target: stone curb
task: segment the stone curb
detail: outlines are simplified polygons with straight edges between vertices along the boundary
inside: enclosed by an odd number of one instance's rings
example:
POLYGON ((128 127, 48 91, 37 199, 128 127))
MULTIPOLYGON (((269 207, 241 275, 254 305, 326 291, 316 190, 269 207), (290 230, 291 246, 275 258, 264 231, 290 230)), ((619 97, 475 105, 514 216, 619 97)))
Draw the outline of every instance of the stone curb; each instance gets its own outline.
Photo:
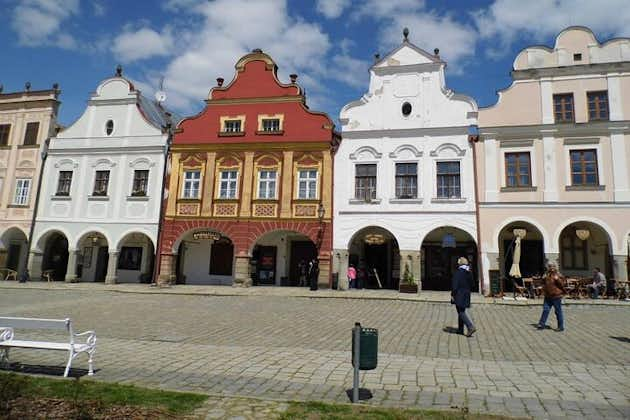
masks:
MULTIPOLYGON (((24 284, 8 284, 3 281, 0 285, 0 289, 39 290, 61 291, 74 290, 89 291, 93 290, 133 294, 145 294, 191 296, 224 297, 262 296, 295 298, 384 300, 433 303, 451 303, 444 291, 446 297, 397 294, 387 295, 367 294, 357 294, 353 291, 338 291, 327 289, 315 292, 279 292, 271 288, 261 289, 269 293, 263 293, 253 288, 244 289, 221 286, 223 290, 184 290, 187 286, 181 286, 182 290, 172 287, 140 286, 134 289, 122 288, 115 286, 97 286, 90 284, 73 283, 50 286, 45 284, 40 285, 32 282, 24 284), (246 292, 238 293, 234 290, 243 290, 246 292)), ((478 305, 503 305, 529 307, 534 306, 539 307, 542 303, 542 299, 538 299, 522 301, 505 300, 498 298, 481 297, 473 294, 472 303, 478 305)), ((630 306, 630 301, 610 300, 582 300, 564 299, 563 304, 569 306, 630 306)))

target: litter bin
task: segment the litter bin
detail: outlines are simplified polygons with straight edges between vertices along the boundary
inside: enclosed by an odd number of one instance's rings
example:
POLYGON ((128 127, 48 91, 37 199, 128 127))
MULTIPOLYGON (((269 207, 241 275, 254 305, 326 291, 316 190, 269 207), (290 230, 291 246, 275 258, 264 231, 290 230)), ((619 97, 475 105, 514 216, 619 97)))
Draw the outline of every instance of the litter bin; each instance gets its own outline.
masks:
MULTIPOLYGON (((377 367, 378 355, 378 329, 361 327, 360 324, 355 324, 355 328, 359 328, 359 370, 372 370, 377 367)), ((355 334, 353 329, 352 354, 354 355, 355 349, 355 334)), ((354 368, 354 357, 353 358, 352 362, 354 368)))
POLYGON ((332 276, 332 288, 333 290, 337 290, 338 289, 339 273, 333 273, 332 276))

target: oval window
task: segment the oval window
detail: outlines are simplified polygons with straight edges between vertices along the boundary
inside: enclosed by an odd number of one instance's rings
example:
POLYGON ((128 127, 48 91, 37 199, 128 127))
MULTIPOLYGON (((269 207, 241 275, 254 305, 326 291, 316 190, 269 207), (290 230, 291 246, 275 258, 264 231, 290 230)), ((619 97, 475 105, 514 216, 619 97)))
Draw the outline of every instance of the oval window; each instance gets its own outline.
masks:
POLYGON ((402 105, 402 113, 404 116, 408 116, 410 115, 412 111, 412 107, 410 103, 406 102, 402 105))
POLYGON ((108 120, 106 123, 106 133, 108 136, 112 134, 114 129, 114 124, 113 120, 108 120))

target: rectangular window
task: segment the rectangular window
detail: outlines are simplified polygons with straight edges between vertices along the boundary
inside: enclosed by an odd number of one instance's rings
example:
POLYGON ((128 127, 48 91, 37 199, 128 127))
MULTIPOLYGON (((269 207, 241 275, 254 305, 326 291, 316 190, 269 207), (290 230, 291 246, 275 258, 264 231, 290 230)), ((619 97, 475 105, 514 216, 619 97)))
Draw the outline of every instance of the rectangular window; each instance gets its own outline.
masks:
POLYGON ((122 246, 121 250, 119 255, 117 268, 123 270, 131 270, 138 271, 141 269, 142 255, 143 247, 130 247, 122 246))
POLYGON ((576 186, 585 185, 590 186, 595 185, 599 185, 597 159, 597 153, 595 149, 587 149, 583 150, 570 150, 571 179, 572 185, 576 186))
POLYGON ((449 199, 454 198, 461 198, 460 171, 460 162, 437 162, 437 197, 449 199))
POLYGON ((31 179, 17 179, 16 184, 15 193, 13 203, 15 205, 27 205, 30 189, 31 179))
POLYGON ((71 185, 73 173, 73 171, 60 171, 59 174, 58 185, 56 193, 57 196, 69 196, 70 194, 71 185))
POLYGON ((276 184, 277 170, 260 170, 259 173, 259 179, 258 198, 265 199, 272 199, 276 198, 276 184))
POLYGON ((355 167, 355 199, 362 200, 369 200, 376 199, 376 183, 377 169, 376 164, 357 164, 355 167))
POLYGON ((94 185, 93 196, 107 196, 109 179, 110 171, 108 170, 101 170, 96 172, 94 185))
POLYGON ((237 197, 237 186, 238 170, 227 170, 225 171, 221 171, 220 176, 220 198, 225 199, 233 199, 237 197))
POLYGON ((182 197, 186 199, 199 199, 200 179, 200 171, 196 170, 194 171, 184 171, 184 186, 183 190, 182 197))
POLYGON ((263 119, 262 122, 262 131, 272 132, 275 131, 280 131, 280 120, 278 119, 263 119))
POLYGON ((224 123, 224 132, 241 132, 241 120, 225 120, 224 123))
POLYGON ((505 156, 506 184, 507 187, 531 187, 532 183, 531 178, 530 152, 517 152, 515 153, 506 153, 505 156))
POLYGON ((396 183, 396 198, 403 199, 417 198, 417 163, 396 163, 396 169, 395 181, 396 183))
POLYGON ((589 121, 593 121, 602 120, 606 121, 609 120, 608 97, 607 91, 599 91, 597 92, 588 92, 587 94, 589 117, 589 121))
POLYGON ((583 270, 588 268, 588 240, 583 241, 576 237, 575 232, 571 232, 562 236, 561 241, 562 254, 561 259, 563 269, 574 269, 583 270))
POLYGON ((573 93, 567 94, 559 94, 553 95, 555 123, 570 122, 574 122, 574 112, 573 93))
POLYGON ((39 122, 31 122, 27 123, 25 135, 24 140, 24 145, 36 145, 37 143, 37 139, 39 128, 39 122))
POLYGON ((298 198, 303 199, 313 199, 317 198, 317 169, 309 169, 307 170, 298 170, 298 198))
POLYGON ((0 124, 0 146, 6 146, 8 145, 11 126, 10 124, 0 124))
POLYGON ((148 181, 149 175, 149 170, 135 170, 134 175, 131 196, 147 196, 148 181))

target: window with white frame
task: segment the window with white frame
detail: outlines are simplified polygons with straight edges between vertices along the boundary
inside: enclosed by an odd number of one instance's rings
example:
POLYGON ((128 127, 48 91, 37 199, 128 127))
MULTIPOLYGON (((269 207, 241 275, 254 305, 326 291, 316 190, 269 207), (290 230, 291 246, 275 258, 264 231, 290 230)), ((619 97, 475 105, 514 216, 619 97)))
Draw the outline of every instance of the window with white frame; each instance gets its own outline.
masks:
POLYGON ((71 185, 72 181, 73 171, 60 171, 59 173, 58 184, 56 194, 58 196, 69 196, 70 194, 71 185))
POLYGON ((108 190, 108 186, 110 175, 110 170, 98 170, 95 174, 95 179, 94 183, 93 196, 107 196, 108 190))
POLYGON ((357 164, 355 167, 355 199, 360 200, 372 200, 376 198, 376 191, 377 169, 376 164, 357 164))
POLYGON ((237 132, 241 132, 241 120, 225 120, 224 123, 224 132, 229 132, 233 133, 237 132))
POLYGON ((280 119, 278 118, 275 118, 271 119, 262 119, 262 131, 267 132, 271 132, 280 131, 280 119))
POLYGON ((260 170, 259 173, 258 198, 265 199, 272 199, 276 198, 276 188, 277 170, 260 170))
POLYGON ((225 170, 220 172, 220 193, 219 197, 223 199, 233 199, 237 197, 237 188, 238 170, 225 170))
POLYGON ((396 173, 395 177, 396 189, 396 198, 401 199, 411 199, 417 197, 417 163, 396 163, 396 173))
POLYGON ((13 203, 15 205, 27 205, 30 189, 31 179, 26 179, 16 179, 16 185, 14 198, 13 203))
POLYGON ((182 197, 186 199, 195 199, 199 198, 200 180, 200 170, 193 170, 189 171, 184 171, 184 182, 182 194, 182 197))
POLYGON ((135 170, 134 175, 132 187, 132 196, 147 196, 148 184, 149 174, 149 170, 135 170))
POLYGON ((443 162, 437 162, 437 197, 445 199, 457 198, 461 198, 460 169, 460 162, 456 161, 445 161, 443 162))
POLYGON ((316 192, 317 190, 317 169, 305 169, 298 171, 298 198, 303 199, 315 199, 317 196, 316 192))

